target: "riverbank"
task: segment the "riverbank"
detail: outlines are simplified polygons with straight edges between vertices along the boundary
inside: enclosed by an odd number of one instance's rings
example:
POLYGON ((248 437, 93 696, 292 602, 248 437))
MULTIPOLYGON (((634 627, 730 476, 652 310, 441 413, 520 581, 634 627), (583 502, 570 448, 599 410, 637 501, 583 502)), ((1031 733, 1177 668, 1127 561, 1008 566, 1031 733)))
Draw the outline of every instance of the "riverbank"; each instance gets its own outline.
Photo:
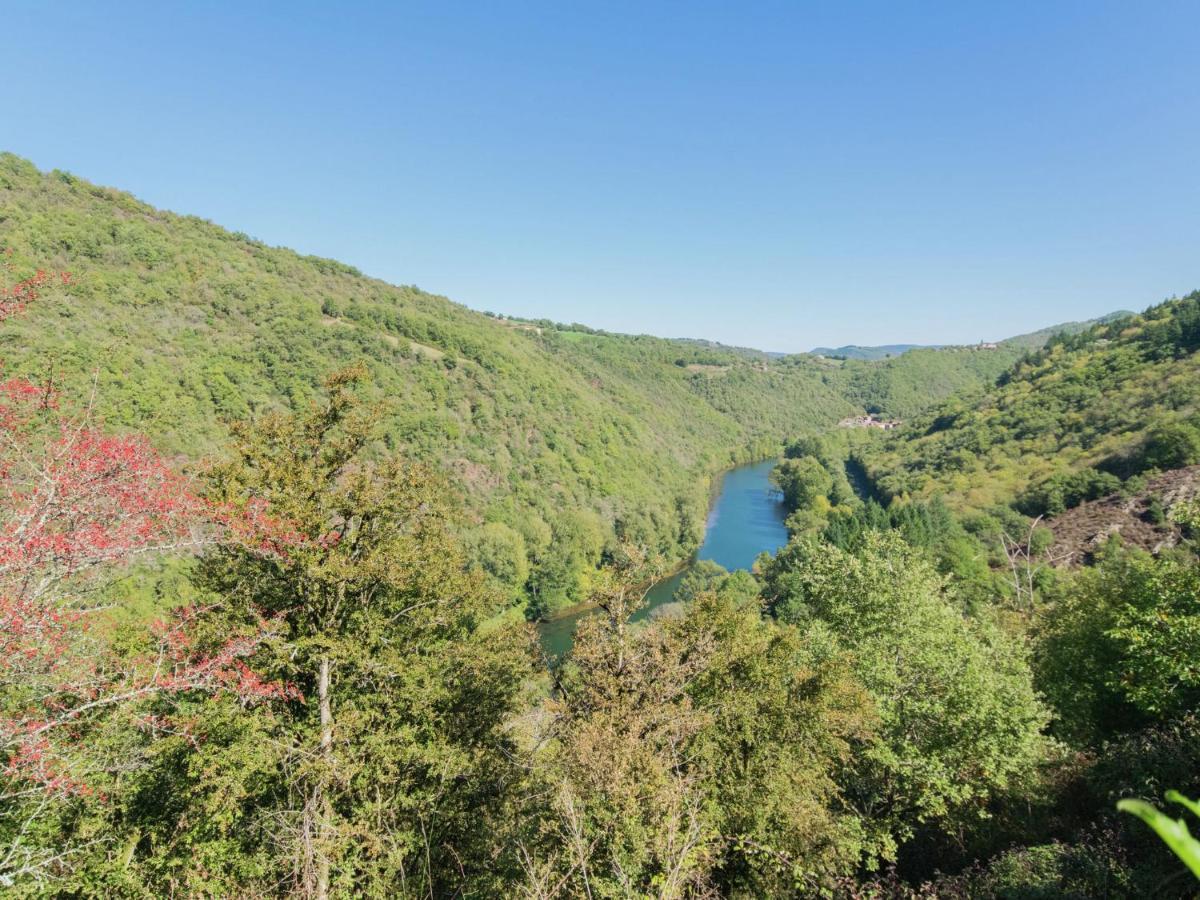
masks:
MULTIPOLYGON (((677 564, 657 578, 643 582, 636 586, 635 590, 642 590, 646 596, 657 586, 683 573, 696 563, 699 549, 684 561, 677 564)), ((599 607, 594 602, 585 601, 557 610, 554 614, 538 623, 539 627, 543 625, 550 625, 563 619, 576 618, 599 607)))
MULTIPOLYGON (((679 583, 697 561, 710 560, 729 570, 750 569, 760 552, 773 552, 787 542, 787 534, 784 524, 785 510, 770 482, 770 473, 776 463, 775 457, 725 470, 714 482, 712 502, 706 518, 705 537, 694 558, 671 575, 660 580, 647 592, 646 601, 631 620, 638 621, 648 618, 659 608, 671 602, 679 583)), ((550 658, 560 657, 569 649, 579 620, 594 612, 594 607, 585 605, 570 613, 539 624, 539 632, 543 648, 550 658)))

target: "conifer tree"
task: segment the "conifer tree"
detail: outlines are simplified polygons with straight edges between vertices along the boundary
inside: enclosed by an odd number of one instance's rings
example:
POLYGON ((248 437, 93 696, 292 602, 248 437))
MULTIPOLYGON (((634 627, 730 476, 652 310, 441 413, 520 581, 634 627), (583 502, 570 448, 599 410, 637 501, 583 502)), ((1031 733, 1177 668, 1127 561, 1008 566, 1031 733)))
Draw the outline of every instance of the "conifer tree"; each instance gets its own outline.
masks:
POLYGON ((481 575, 470 571, 449 526, 451 506, 442 483, 427 470, 394 456, 372 456, 373 418, 357 400, 364 370, 352 367, 327 379, 328 401, 298 415, 271 414, 236 429, 233 458, 212 470, 213 500, 233 507, 267 501, 292 531, 286 556, 268 560, 230 544, 207 556, 202 566, 202 586, 226 598, 224 623, 234 628, 246 609, 258 608, 283 622, 283 640, 254 661, 259 672, 297 684, 305 699, 278 703, 272 741, 278 747, 276 807, 256 814, 272 816, 276 877, 304 896, 397 895, 444 896, 465 888, 503 884, 506 861, 501 813, 522 776, 505 723, 515 710, 532 661, 526 630, 479 635, 478 624, 495 603, 481 575))

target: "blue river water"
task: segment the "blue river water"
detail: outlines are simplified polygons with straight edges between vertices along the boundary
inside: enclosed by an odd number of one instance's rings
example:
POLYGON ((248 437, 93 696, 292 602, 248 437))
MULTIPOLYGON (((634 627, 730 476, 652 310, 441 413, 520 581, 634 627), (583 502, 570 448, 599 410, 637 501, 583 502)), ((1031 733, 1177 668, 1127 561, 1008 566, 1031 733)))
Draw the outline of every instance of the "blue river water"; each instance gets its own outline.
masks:
MULTIPOLYGON (((776 463, 774 459, 730 469, 723 474, 717 486, 717 495, 707 518, 704 541, 697 554, 697 560, 712 560, 728 570, 749 569, 760 552, 773 552, 786 543, 785 511, 776 491, 770 486, 769 475, 776 463)), ((584 609, 540 625, 540 636, 543 647, 549 656, 558 657, 568 650, 580 618, 596 613, 594 609, 584 609)), ((647 618, 658 608, 670 602, 687 570, 655 584, 648 594, 646 603, 632 618, 633 622, 647 618)))

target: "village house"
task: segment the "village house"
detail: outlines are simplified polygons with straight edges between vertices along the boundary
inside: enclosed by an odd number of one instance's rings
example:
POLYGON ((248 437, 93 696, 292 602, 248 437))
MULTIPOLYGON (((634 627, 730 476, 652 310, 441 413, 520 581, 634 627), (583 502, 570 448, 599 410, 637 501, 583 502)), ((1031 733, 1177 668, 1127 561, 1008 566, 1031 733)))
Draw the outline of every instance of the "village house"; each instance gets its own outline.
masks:
POLYGON ((892 430, 901 426, 901 421, 897 420, 884 420, 876 419, 873 415, 867 414, 858 416, 850 417, 844 419, 839 422, 839 427, 854 428, 864 428, 866 427, 877 428, 884 430, 892 430))

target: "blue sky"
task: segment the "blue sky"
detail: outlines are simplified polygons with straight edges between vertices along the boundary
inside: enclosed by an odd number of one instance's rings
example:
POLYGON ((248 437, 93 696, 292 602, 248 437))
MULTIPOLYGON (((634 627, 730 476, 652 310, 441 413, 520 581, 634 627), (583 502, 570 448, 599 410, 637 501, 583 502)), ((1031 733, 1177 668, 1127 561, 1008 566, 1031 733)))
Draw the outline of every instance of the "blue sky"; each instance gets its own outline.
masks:
POLYGON ((0 11, 6 62, 0 148, 281 245, 350 262, 373 275, 448 295, 475 308, 671 336, 698 336, 782 351, 845 343, 976 341, 1121 308, 1137 308, 1200 286, 1200 81, 1195 53, 1200 3, 472 3, 307 5, 299 3, 18 3, 0 11))

